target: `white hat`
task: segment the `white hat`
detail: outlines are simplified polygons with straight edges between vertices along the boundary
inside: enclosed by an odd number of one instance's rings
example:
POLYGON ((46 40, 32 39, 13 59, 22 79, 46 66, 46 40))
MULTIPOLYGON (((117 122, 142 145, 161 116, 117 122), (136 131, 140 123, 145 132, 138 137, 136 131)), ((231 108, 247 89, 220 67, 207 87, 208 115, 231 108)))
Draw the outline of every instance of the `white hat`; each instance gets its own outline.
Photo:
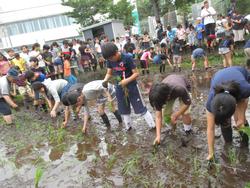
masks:
POLYGON ((197 17, 196 20, 202 20, 202 18, 201 17, 197 17))

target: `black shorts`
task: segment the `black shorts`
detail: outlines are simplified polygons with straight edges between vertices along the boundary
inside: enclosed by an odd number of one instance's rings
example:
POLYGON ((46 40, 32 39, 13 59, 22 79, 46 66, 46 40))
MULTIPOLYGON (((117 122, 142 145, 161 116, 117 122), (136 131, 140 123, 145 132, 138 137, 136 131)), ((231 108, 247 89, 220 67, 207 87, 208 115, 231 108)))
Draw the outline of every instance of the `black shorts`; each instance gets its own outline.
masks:
POLYGON ((142 69, 148 68, 147 67, 147 62, 144 60, 140 60, 140 64, 142 69))
POLYGON ((7 103, 3 98, 0 98, 0 113, 4 115, 4 116, 11 115, 11 111, 10 107, 7 103))

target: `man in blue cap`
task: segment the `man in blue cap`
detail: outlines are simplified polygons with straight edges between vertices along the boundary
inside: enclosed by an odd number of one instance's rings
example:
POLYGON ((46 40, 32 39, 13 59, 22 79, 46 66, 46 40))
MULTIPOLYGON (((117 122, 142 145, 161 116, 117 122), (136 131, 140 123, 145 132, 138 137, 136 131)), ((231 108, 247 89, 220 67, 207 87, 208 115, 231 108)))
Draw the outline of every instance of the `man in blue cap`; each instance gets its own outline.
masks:
POLYGON ((10 106, 11 107, 17 110, 18 106, 15 102, 14 102, 10 96, 10 89, 11 83, 15 83, 18 79, 18 70, 11 68, 5 76, 1 77, 0 78, 0 113, 3 114, 3 117, 5 121, 8 125, 11 125, 13 123, 12 118, 10 106))

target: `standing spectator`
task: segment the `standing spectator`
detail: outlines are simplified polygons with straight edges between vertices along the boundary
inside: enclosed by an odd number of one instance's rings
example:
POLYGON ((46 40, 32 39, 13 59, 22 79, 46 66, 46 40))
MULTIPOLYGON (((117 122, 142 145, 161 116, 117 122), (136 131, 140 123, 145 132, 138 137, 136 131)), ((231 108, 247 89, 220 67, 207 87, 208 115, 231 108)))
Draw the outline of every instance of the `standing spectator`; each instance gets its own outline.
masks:
POLYGON ((196 43, 196 36, 195 29, 193 25, 190 25, 189 28, 190 31, 188 35, 188 43, 191 50, 191 52, 195 49, 196 43))
POLYGON ((24 59, 26 63, 28 69, 30 66, 30 62, 29 64, 30 60, 29 62, 30 59, 28 46, 27 45, 23 45, 21 48, 22 52, 20 53, 20 57, 24 59))
POLYGON ((180 23, 177 27, 176 34, 176 38, 177 36, 178 40, 182 47, 183 48, 185 43, 186 37, 186 32, 184 28, 183 28, 181 24, 180 23))
POLYGON ((173 68, 171 63, 170 60, 169 56, 168 55, 168 49, 166 44, 165 43, 161 43, 160 46, 160 57, 161 61, 160 64, 161 62, 160 67, 160 73, 165 73, 166 62, 168 62, 169 66, 172 68, 173 68))
POLYGON ((34 43, 32 47, 32 51, 29 53, 31 59, 31 57, 36 57, 38 60, 39 61, 38 64, 39 67, 45 68, 45 66, 46 66, 44 61, 43 60, 40 49, 40 44, 38 43, 34 43))
POLYGON ((64 79, 68 81, 68 83, 72 84, 72 85, 76 83, 77 81, 76 77, 73 76, 71 72, 71 66, 70 59, 71 59, 70 55, 66 54, 65 56, 64 54, 64 79))
POLYGON ((129 37, 126 39, 127 41, 123 48, 124 52, 127 53, 132 51, 132 54, 133 52, 136 48, 135 49, 135 44, 131 42, 131 40, 129 37))
POLYGON ((163 27, 160 20, 159 22, 158 20, 156 30, 158 40, 161 41, 163 37, 162 35, 163 31, 163 27))
POLYGON ((15 53, 13 49, 7 49, 7 52, 8 56, 7 57, 8 61, 12 61, 15 57, 15 53))
POLYGON ((79 41, 77 39, 73 39, 72 41, 73 47, 72 47, 75 51, 78 57, 80 56, 79 48, 80 46, 79 41))
POLYGON ((150 43, 151 40, 149 35, 148 32, 144 32, 143 36, 142 45, 141 43, 141 48, 142 50, 146 50, 146 49, 150 48, 151 44, 150 43))
POLYGON ((75 76, 78 76, 79 75, 78 70, 78 62, 77 53, 73 47, 73 43, 71 41, 69 44, 71 54, 70 55, 70 64, 71 68, 73 71, 75 76))
POLYGON ((79 48, 81 55, 81 65, 84 71, 84 72, 88 72, 92 69, 90 69, 91 67, 91 63, 90 65, 91 61, 91 51, 89 47, 90 46, 83 46, 79 48))
POLYGON ((24 73, 26 70, 26 64, 25 60, 21 57, 20 56, 17 52, 15 55, 15 58, 11 61, 12 65, 17 66, 22 73, 24 73))
POLYGON ((197 24, 195 29, 197 34, 198 46, 201 47, 203 46, 203 38, 204 40, 203 36, 204 36, 203 34, 205 30, 205 26, 204 25, 201 21, 202 21, 201 17, 198 17, 196 20, 197 24))
POLYGON ((56 80, 57 79, 59 79, 59 75, 60 75, 62 79, 63 77, 63 65, 62 54, 61 49, 58 44, 57 42, 53 42, 51 46, 52 60, 54 68, 54 72, 56 80))
POLYGON ((167 35, 168 39, 170 42, 171 43, 172 43, 176 35, 176 30, 172 29, 170 25, 168 25, 167 28, 167 35))
POLYGON ((244 41, 244 17, 236 12, 234 12, 232 17, 233 27, 232 26, 234 37, 234 41, 236 44, 240 43, 244 41))
POLYGON ((178 71, 180 72, 181 70, 182 54, 181 56, 182 50, 182 46, 178 39, 179 38, 175 38, 173 44, 172 44, 173 60, 173 67, 174 65, 173 69, 174 73, 176 71, 176 67, 178 67, 178 71))
POLYGON ((68 40, 64 40, 63 43, 63 44, 61 48, 63 56, 65 54, 71 55, 70 54, 70 49, 68 40))
POLYGON ((216 16, 216 12, 213 7, 209 7, 209 5, 208 1, 205 1, 204 3, 204 7, 201 12, 201 16, 204 20, 204 22, 206 34, 208 36, 212 34, 213 36, 215 33, 215 21, 213 17, 215 14, 216 16))
POLYGON ((9 69, 10 69, 10 65, 6 57, 0 52, 0 77, 6 75, 9 69))
POLYGON ((223 67, 225 68, 231 66, 232 66, 232 58, 233 46, 233 42, 231 38, 231 36, 225 36, 227 37, 223 37, 219 45, 219 54, 222 55, 223 59, 223 67))
POLYGON ((46 72, 44 68, 43 67, 39 67, 39 60, 35 57, 31 57, 30 60, 31 70, 34 72, 42 73, 42 74, 46 75, 46 72))
POLYGON ((98 62, 101 70, 102 68, 103 70, 104 61, 105 61, 103 57, 102 56, 102 52, 101 48, 100 41, 97 37, 95 40, 95 49, 97 57, 98 62))
POLYGON ((121 50, 122 52, 122 46, 123 46, 121 42, 120 43, 120 38, 118 37, 117 36, 115 40, 115 44, 120 52, 121 50))
POLYGON ((52 58, 53 57, 51 52, 48 50, 50 50, 50 46, 45 44, 44 46, 43 44, 43 51, 42 55, 43 59, 46 64, 46 70, 48 74, 51 78, 53 81, 55 78, 55 70, 53 65, 52 58))

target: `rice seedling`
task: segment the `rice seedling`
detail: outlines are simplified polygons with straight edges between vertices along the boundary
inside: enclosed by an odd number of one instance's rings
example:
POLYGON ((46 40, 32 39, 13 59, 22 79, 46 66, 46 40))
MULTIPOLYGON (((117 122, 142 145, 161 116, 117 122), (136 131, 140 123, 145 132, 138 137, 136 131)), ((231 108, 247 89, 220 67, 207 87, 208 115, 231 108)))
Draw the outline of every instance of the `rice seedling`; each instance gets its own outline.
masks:
POLYGON ((250 182, 248 182, 247 184, 246 182, 245 188, 250 188, 250 182))
POLYGON ((35 176, 35 187, 38 188, 39 184, 40 181, 43 174, 43 169, 39 167, 36 169, 35 176))
POLYGON ((234 166, 234 168, 237 164, 238 163, 236 150, 233 148, 232 147, 229 151, 228 155, 230 163, 230 165, 234 166))
POLYGON ((110 156, 107 162, 107 167, 109 170, 113 168, 114 165, 117 160, 117 156, 114 152, 114 154, 110 156))
POLYGON ((136 169, 138 166, 139 162, 139 158, 138 154, 135 154, 131 159, 127 160, 123 166, 122 170, 122 174, 126 176, 133 176, 134 172, 135 174, 136 169))
POLYGON ((176 165, 176 161, 174 156, 172 147, 170 144, 167 150, 167 154, 166 159, 167 164, 172 164, 170 165, 174 166, 176 165))

